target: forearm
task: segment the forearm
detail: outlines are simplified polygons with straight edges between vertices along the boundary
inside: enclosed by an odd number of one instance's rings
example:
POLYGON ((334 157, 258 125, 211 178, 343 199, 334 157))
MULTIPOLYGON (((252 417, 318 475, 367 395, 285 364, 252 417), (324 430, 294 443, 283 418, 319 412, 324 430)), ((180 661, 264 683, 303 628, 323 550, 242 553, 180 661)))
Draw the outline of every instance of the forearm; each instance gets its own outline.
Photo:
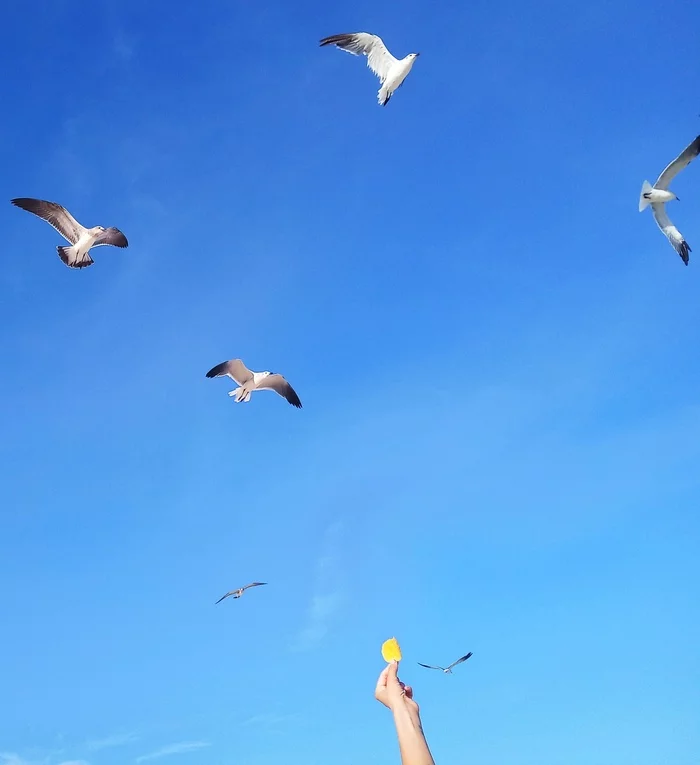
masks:
POLYGON ((412 710, 401 704, 394 710, 393 714, 399 742, 402 765, 435 765, 423 732, 418 710, 412 710))

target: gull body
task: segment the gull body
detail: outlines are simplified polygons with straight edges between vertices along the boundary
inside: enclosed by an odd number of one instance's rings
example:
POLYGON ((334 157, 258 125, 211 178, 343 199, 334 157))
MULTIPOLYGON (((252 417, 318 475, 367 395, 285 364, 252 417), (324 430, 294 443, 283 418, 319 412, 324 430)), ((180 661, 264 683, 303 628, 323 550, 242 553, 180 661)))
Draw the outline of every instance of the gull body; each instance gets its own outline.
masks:
POLYGON ((10 201, 13 205, 32 213, 46 221, 70 243, 70 247, 58 246, 57 251, 62 261, 70 268, 84 268, 94 263, 88 252, 94 247, 108 245, 124 248, 128 246, 128 241, 122 232, 114 227, 107 228, 100 226, 89 228, 83 226, 62 206, 57 203, 44 200, 29 198, 17 198, 10 201))
POLYGON ((669 190, 670 183, 700 152, 700 136, 698 136, 682 153, 665 168, 653 186, 648 181, 644 181, 640 195, 638 208, 640 212, 651 206, 656 223, 684 262, 688 266, 691 249, 681 233, 671 222, 666 212, 665 206, 667 202, 678 199, 675 193, 669 190))
POLYGON ((227 393, 238 403, 249 402, 253 391, 258 390, 270 390, 274 391, 284 398, 292 405, 298 408, 302 408, 301 401, 292 387, 283 376, 269 371, 255 372, 248 369, 240 359, 233 359, 217 365, 206 374, 207 379, 222 376, 227 376, 237 383, 239 387, 227 393))
POLYGON ((381 86, 377 97, 380 105, 386 106, 395 91, 401 86, 411 70, 420 53, 411 53, 401 59, 397 59, 389 52, 381 38, 376 35, 364 32, 359 33, 339 34, 324 38, 320 42, 320 46, 333 45, 354 55, 365 55, 367 59, 367 66, 380 78, 381 86))

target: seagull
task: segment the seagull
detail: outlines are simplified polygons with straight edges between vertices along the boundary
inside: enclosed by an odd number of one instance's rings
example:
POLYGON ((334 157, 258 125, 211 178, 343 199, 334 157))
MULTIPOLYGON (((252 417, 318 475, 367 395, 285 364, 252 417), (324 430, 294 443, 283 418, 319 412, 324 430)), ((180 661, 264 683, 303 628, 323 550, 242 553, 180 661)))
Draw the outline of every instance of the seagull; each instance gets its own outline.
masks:
POLYGON ((267 371, 259 372, 254 372, 248 369, 240 359, 235 359, 219 364, 206 373, 206 378, 212 378, 222 376, 228 376, 241 387, 229 392, 229 396, 234 397, 237 403, 249 401, 253 390, 273 390, 283 397, 292 405, 298 408, 302 408, 302 404, 298 396, 292 387, 282 375, 267 371))
POLYGON ((647 206, 651 205, 653 214, 657 224, 687 266, 689 262, 690 247, 680 232, 671 222, 665 210, 665 203, 678 198, 674 193, 668 190, 670 184, 677 174, 690 164, 700 152, 700 136, 698 136, 682 153, 665 168, 653 186, 648 181, 644 181, 639 201, 639 211, 642 212, 647 206))
POLYGON ((46 221, 62 235, 71 245, 70 247, 58 246, 57 251, 62 261, 70 268, 82 268, 92 265, 94 261, 89 254, 90 248, 105 245, 111 245, 123 248, 128 247, 128 242, 124 234, 118 229, 114 227, 105 228, 99 225, 89 229, 79 224, 64 207, 54 202, 30 198, 17 198, 10 201, 13 205, 32 213, 46 221))
POLYGON ((229 597, 236 599, 241 597, 244 591, 250 588, 258 586, 266 585, 268 583, 256 582, 251 583, 238 589, 229 592, 219 599, 215 604, 217 604, 229 597))
POLYGON ((400 87, 410 71, 419 53, 411 53, 402 59, 397 59, 389 52, 381 38, 376 35, 364 32, 348 34, 340 34, 327 37, 320 41, 321 47, 331 44, 354 55, 366 54, 368 67, 377 75, 381 83, 381 87, 378 93, 378 101, 381 106, 386 106, 394 92, 400 87))
POLYGON ((470 658, 474 653, 470 652, 457 660, 445 668, 437 666, 428 665, 418 662, 419 665, 426 668, 433 669, 441 670, 444 674, 452 674, 452 668, 470 658))

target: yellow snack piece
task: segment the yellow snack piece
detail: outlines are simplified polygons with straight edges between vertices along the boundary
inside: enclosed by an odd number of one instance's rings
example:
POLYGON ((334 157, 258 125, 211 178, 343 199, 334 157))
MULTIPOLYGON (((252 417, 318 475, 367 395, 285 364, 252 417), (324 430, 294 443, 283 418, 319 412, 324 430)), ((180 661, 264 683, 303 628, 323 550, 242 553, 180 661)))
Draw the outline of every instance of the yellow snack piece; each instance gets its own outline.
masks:
POLYGON ((396 638, 392 637, 382 644, 381 651, 383 659, 388 663, 392 661, 400 661, 402 657, 400 648, 396 638))

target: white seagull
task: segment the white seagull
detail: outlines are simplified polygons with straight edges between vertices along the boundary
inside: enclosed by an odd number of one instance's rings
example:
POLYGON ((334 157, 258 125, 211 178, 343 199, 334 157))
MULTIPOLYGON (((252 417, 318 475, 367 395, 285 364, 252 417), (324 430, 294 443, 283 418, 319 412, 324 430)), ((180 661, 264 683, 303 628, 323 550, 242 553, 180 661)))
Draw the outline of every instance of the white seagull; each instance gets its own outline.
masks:
POLYGON ((452 674, 452 668, 470 658, 474 653, 470 652, 457 660, 445 668, 437 666, 423 664, 419 662, 417 662, 420 666, 431 669, 436 669, 441 671, 446 674, 452 674))
POLYGON ((95 263, 88 253, 92 247, 108 245, 124 248, 128 247, 128 242, 124 234, 118 229, 114 227, 105 228, 99 225, 89 229, 79 224, 64 207, 54 202, 30 198, 18 198, 10 200, 12 204, 41 218, 47 222, 63 236, 71 245, 70 247, 58 246, 57 251, 62 261, 70 268, 83 268, 95 263))
POLYGON ((657 224, 661 230, 666 236, 685 264, 689 264, 689 254, 691 249, 681 233, 671 222, 665 210, 665 203, 678 198, 674 193, 668 190, 670 183, 680 171, 687 167, 690 163, 700 152, 700 136, 698 136, 682 153, 665 168, 653 186, 648 181, 644 181, 639 201, 639 211, 642 212, 647 206, 651 205, 653 214, 657 224))
POLYGON ((348 34, 339 34, 324 38, 320 42, 321 46, 332 44, 345 51, 355 55, 366 54, 368 67, 376 74, 382 84, 378 94, 378 103, 384 107, 389 101, 394 92, 400 87, 409 73, 419 53, 411 53, 402 59, 396 59, 388 50, 379 36, 364 32, 348 34))
POLYGON ((249 401, 253 390, 271 390, 276 392, 284 398, 292 405, 298 408, 302 408, 301 401, 292 387, 282 375, 267 371, 259 372, 254 372, 248 369, 240 359, 234 359, 220 363, 208 372, 205 377, 210 378, 222 376, 228 376, 241 387, 229 392, 229 396, 234 397, 237 403, 249 401))
POLYGON ((236 599, 241 597, 245 590, 254 587, 266 585, 268 583, 257 582, 253 582, 245 586, 232 591, 231 590, 214 603, 217 604, 229 597, 236 599))

